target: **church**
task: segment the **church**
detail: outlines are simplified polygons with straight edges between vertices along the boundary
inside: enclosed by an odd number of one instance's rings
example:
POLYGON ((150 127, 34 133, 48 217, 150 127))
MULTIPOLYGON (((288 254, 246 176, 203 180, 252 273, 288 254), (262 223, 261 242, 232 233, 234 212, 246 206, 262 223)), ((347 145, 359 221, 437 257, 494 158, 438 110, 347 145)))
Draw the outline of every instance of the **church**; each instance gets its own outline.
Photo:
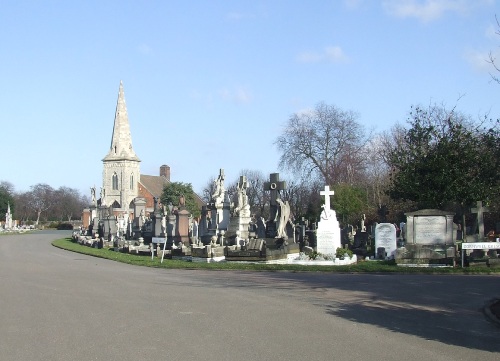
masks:
MULTIPOLYGON (((102 183, 99 199, 96 200, 97 205, 113 208, 113 215, 126 214, 133 218, 134 204, 136 198, 142 198, 146 203, 146 212, 152 212, 154 208, 154 198, 160 198, 164 187, 170 183, 170 168, 167 164, 160 166, 158 176, 140 174, 140 160, 133 148, 129 122, 123 87, 124 83, 120 82, 112 135, 109 151, 102 160, 103 164, 102 183)), ((82 217, 83 227, 87 228, 91 220, 91 214, 90 209, 84 209, 82 217)), ((195 192, 195 198, 200 207, 205 204, 195 192)), ((95 198, 95 190, 94 188, 92 197, 95 198)))

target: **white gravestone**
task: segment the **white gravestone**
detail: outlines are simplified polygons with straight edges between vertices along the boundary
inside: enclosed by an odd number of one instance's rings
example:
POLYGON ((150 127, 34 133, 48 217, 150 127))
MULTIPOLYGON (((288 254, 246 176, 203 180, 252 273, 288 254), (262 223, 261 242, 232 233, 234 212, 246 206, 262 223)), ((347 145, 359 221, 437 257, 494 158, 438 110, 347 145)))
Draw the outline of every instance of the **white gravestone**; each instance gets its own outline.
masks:
POLYGON ((330 196, 334 194, 334 192, 329 190, 329 186, 325 186, 325 190, 320 192, 320 195, 325 195, 325 203, 323 206, 316 234, 317 241, 316 250, 319 253, 326 255, 335 255, 337 248, 341 247, 341 237, 339 223, 336 217, 336 212, 330 208, 330 196))
POLYGON ((382 247, 385 248, 386 257, 390 257, 395 255, 395 253, 397 246, 396 228, 393 224, 389 223, 381 223, 376 225, 375 232, 375 252, 377 255, 377 250, 382 247))

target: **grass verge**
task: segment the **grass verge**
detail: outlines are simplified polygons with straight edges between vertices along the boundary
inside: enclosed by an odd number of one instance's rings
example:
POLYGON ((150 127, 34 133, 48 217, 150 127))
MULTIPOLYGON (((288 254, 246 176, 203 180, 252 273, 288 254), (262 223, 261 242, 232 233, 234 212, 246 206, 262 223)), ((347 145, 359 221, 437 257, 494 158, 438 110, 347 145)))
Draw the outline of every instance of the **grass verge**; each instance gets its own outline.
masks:
POLYGON ((163 263, 160 263, 160 259, 156 257, 152 260, 150 256, 138 255, 116 252, 110 249, 98 249, 92 248, 73 242, 71 238, 58 239, 53 241, 52 245, 59 248, 78 253, 111 260, 133 265, 159 268, 182 269, 237 270, 274 271, 309 272, 350 273, 390 273, 413 274, 491 274, 496 273, 500 274, 500 267, 496 267, 438 268, 413 268, 399 267, 392 261, 371 261, 367 262, 363 261, 354 265, 338 266, 309 266, 286 264, 270 264, 229 262, 211 263, 200 263, 177 260, 165 259, 163 263))

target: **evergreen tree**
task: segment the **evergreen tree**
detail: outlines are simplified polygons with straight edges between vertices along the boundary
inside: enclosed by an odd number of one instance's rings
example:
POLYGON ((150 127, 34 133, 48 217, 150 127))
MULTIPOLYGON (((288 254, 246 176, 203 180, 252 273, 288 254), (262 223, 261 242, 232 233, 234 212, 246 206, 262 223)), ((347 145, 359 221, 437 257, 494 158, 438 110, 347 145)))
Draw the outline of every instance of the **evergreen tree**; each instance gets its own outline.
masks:
POLYGON ((179 205, 179 201, 182 195, 185 200, 185 206, 188 211, 196 218, 200 216, 201 212, 195 200, 194 192, 190 183, 176 182, 172 182, 164 187, 161 197, 162 204, 166 205, 171 204, 175 206, 179 205))

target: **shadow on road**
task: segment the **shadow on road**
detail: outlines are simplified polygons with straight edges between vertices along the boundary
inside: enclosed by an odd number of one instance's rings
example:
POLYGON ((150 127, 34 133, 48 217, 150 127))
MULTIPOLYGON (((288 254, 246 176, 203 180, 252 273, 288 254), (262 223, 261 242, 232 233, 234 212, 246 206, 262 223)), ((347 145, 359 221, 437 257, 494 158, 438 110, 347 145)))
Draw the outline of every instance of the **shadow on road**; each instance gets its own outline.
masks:
POLYGON ((221 273, 212 274, 211 281, 215 287, 264 288, 269 292, 278 292, 323 308, 326 314, 346 319, 357 323, 368 324, 395 332, 402 333, 457 346, 493 352, 500 352, 500 328, 486 319, 481 308, 499 292, 500 278, 496 276, 430 275, 330 274, 246 272, 237 277, 238 271, 228 278, 221 273))

